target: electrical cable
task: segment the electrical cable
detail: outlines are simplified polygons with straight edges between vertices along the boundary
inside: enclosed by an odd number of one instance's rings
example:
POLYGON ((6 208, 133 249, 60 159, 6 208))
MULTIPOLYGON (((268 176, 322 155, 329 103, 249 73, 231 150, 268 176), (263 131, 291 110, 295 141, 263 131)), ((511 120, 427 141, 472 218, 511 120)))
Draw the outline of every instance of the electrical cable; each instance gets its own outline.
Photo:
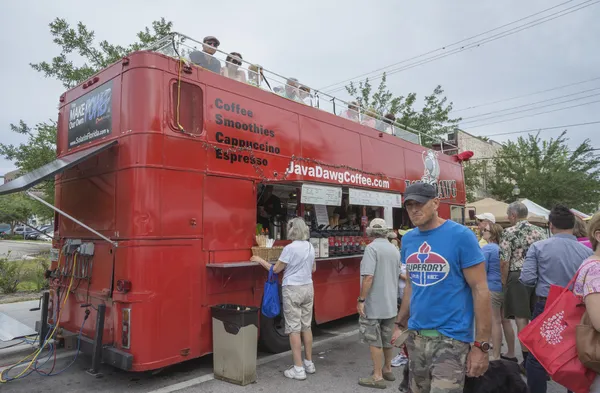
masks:
MULTIPOLYGON (((70 293, 74 279, 74 276, 71 276, 71 278, 68 289, 67 288, 67 293, 63 301, 63 306, 59 313, 58 318, 50 334, 50 328, 45 338, 44 342, 39 349, 22 359, 10 368, 0 371, 0 383, 5 383, 19 379, 24 378, 23 374, 27 373, 36 362, 40 354, 49 342, 50 339, 52 339, 57 330, 60 323, 61 317, 70 293), (4 373, 8 372, 22 363, 27 362, 25 361, 31 357, 32 359, 24 370, 16 376, 11 378, 4 379, 4 373)), ((73 267, 76 267, 77 255, 75 252, 73 260, 73 267)), ((26 374, 28 375, 32 373, 26 374)), ((60 260, 60 254, 59 257, 60 260)))
POLYGON ((508 135, 522 133, 550 130, 561 129, 566 128, 583 126, 596 124, 600 124, 600 121, 594 121, 590 122, 582 123, 563 125, 559 126, 547 127, 528 129, 515 131, 498 133, 475 136, 475 138, 482 137, 498 136, 503 135, 508 135))
POLYGON ((495 101, 481 104, 459 109, 453 109, 453 113, 459 112, 463 111, 496 104, 499 103, 513 100, 543 93, 562 89, 594 81, 600 80, 600 77, 597 77, 589 79, 569 84, 559 86, 543 90, 525 94, 495 101))
POLYGON ((598 96, 600 95, 599 93, 589 95, 568 100, 555 103, 551 104, 544 105, 537 107, 519 110, 507 113, 494 115, 485 117, 478 119, 469 120, 465 122, 461 122, 457 127, 462 128, 465 124, 474 123, 490 120, 496 118, 532 111, 549 107, 562 104, 581 100, 598 96))
MULTIPOLYGON (((527 104, 520 105, 498 110, 493 111, 479 114, 462 118, 462 120, 466 120, 476 118, 507 111, 514 109, 517 109, 525 107, 559 99, 573 96, 592 91, 600 90, 600 87, 591 89, 585 90, 578 92, 556 97, 543 100, 527 104)), ((560 103, 555 103, 547 105, 546 106, 556 105, 560 103)), ((532 108, 529 110, 533 110, 537 108, 532 108)))
POLYGON ((354 80, 395 66, 401 64, 423 57, 459 44, 489 33, 503 28, 522 21, 569 3, 574 0, 567 1, 552 7, 527 16, 517 20, 495 28, 455 42, 416 56, 371 71, 354 77, 349 79, 322 87, 317 90, 324 91, 331 87, 346 83, 354 80))
MULTIPOLYGON (((486 44, 531 28, 536 26, 553 20, 599 3, 600 1, 596 1, 590 4, 583 5, 593 0, 587 0, 574 6, 546 16, 523 25, 469 44, 442 54, 427 58, 423 60, 376 75, 372 77, 372 80, 380 79, 385 73, 388 76, 425 64, 435 61, 460 52, 482 46, 486 44), (542 20, 551 16, 555 16, 553 18, 542 20), (571 10, 568 12, 564 11, 571 10)), ((329 89, 326 93, 331 94, 345 89, 345 86, 341 86, 333 89, 329 89)), ((356 78, 353 78, 348 81, 352 81, 356 78)))
POLYGON ((538 113, 534 114, 531 114, 514 118, 483 124, 471 126, 467 127, 466 129, 478 128, 481 127, 496 124, 512 121, 524 118, 545 114, 552 113, 564 110, 571 109, 588 105, 598 103, 600 102, 600 100, 595 100, 597 101, 593 101, 576 105, 571 106, 538 113))

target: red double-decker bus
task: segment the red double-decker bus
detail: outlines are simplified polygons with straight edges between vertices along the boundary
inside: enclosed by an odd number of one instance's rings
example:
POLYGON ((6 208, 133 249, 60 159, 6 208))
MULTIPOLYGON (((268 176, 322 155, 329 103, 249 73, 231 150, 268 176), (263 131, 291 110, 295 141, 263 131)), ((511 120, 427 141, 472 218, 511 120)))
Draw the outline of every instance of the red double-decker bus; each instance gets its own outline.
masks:
MULTIPOLYGON (((366 124, 362 113, 355 120, 337 116, 346 103, 310 93, 310 102, 286 94, 298 87, 288 83, 275 95, 277 75, 260 72, 258 86, 211 72, 186 59, 195 49, 170 35, 166 47, 134 52, 60 96, 56 161, 0 187, 0 195, 24 190, 55 175, 55 224, 53 262, 48 274, 51 286, 47 320, 59 329, 49 329, 42 320, 42 335, 59 334, 66 340, 81 339, 81 350, 121 369, 136 371, 156 369, 212 353, 211 306, 221 303, 260 306, 266 273, 250 260, 257 233, 269 232, 277 245, 285 245, 285 221, 296 216, 306 217, 319 237, 327 236, 356 242, 369 219, 382 216, 395 229, 411 225, 402 207, 402 194, 407 184, 420 180, 436 184, 441 199, 440 216, 464 222, 465 191, 462 166, 450 157, 419 145, 418 134, 394 124, 390 133, 380 119, 366 124), (281 211, 266 218, 260 209, 265 183, 280 202, 281 211), (340 206, 345 204, 358 213, 340 225, 340 206), (85 309, 92 313, 86 323, 85 309)), ((346 246, 320 253, 314 278, 314 321, 319 324, 355 314, 359 287, 360 247, 346 246)), ((281 317, 260 319, 260 339, 265 348, 275 352, 289 348, 281 317)))

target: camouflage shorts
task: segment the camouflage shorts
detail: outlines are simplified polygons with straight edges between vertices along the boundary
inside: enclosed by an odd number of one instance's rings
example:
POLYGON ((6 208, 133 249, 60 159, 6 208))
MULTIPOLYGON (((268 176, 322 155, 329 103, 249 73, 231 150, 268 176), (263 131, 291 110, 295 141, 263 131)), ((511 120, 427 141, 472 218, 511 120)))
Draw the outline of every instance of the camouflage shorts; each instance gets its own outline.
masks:
POLYGON ((462 393, 466 372, 466 362, 468 353, 470 349, 470 344, 458 341, 445 336, 435 337, 424 337, 412 331, 405 343, 408 351, 409 365, 409 391, 413 393, 462 393))
POLYGON ((395 316, 389 319, 368 319, 361 316, 359 319, 359 330, 361 342, 377 348, 392 348, 391 341, 394 329, 395 316))

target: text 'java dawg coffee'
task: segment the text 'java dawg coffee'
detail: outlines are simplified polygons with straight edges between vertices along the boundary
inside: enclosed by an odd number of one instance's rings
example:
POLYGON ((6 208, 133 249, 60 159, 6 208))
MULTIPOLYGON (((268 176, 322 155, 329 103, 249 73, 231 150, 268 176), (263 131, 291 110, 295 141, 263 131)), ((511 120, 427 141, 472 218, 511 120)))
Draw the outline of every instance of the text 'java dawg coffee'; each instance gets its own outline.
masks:
POLYGON ((68 112, 68 147, 72 148, 84 143, 108 136, 112 131, 112 94, 113 82, 111 80, 76 100, 69 105, 68 112))

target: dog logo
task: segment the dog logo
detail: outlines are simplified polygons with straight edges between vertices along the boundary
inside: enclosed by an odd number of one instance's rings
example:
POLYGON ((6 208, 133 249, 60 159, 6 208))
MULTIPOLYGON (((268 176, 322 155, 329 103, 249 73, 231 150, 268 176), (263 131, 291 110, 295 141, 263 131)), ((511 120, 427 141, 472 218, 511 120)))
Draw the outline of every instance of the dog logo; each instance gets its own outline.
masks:
POLYGON ((440 255, 432 251, 431 247, 427 242, 423 242, 418 251, 408 256, 406 260, 407 271, 413 284, 419 286, 429 286, 434 285, 444 280, 448 275, 450 271, 450 266, 447 260, 440 255))
POLYGON ((422 182, 434 185, 436 185, 439 179, 440 173, 440 168, 438 160, 438 151, 428 150, 422 152, 422 157, 424 165, 424 174, 421 180, 422 182))

